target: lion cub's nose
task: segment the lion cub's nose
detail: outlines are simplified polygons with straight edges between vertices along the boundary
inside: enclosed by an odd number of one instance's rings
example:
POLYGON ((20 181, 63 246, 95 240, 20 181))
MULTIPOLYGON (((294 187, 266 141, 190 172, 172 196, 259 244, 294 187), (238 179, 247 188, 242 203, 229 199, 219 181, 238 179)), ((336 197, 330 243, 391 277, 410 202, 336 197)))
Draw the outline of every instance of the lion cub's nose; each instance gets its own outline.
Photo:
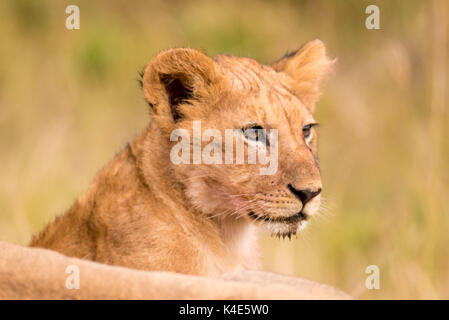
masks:
POLYGON ((289 183, 288 187, 291 192, 299 199, 300 199, 303 205, 304 206, 305 206, 307 202, 308 202, 316 196, 320 194, 321 190, 321 188, 320 188, 315 191, 313 191, 309 189, 300 190, 296 189, 290 184, 289 183))

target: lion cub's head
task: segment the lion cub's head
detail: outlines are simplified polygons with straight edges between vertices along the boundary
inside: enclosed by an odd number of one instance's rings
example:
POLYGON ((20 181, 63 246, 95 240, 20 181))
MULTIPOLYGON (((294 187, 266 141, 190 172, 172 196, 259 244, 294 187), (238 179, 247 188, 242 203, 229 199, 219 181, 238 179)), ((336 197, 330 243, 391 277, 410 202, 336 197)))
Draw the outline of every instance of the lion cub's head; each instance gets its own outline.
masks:
POLYGON ((320 80, 328 71, 333 63, 326 57, 324 45, 318 39, 307 44, 297 51, 287 55, 271 66, 262 65, 252 59, 224 55, 220 55, 213 59, 199 51, 188 49, 173 49, 162 52, 149 62, 144 71, 142 82, 144 93, 152 111, 153 122, 158 126, 162 139, 161 143, 167 151, 165 155, 172 182, 181 185, 185 198, 193 207, 207 215, 224 219, 244 219, 265 225, 274 234, 288 236, 305 226, 307 220, 319 210, 322 185, 317 157, 317 135, 314 127, 317 123, 313 115, 320 80), (274 164, 261 161, 251 155, 261 150, 266 152, 274 164), (243 150, 244 163, 238 161, 239 147, 243 150), (261 174, 262 169, 270 166, 272 170, 266 174, 261 174), (182 139, 185 147, 178 147, 182 139), (174 162, 172 155, 178 156, 174 162))

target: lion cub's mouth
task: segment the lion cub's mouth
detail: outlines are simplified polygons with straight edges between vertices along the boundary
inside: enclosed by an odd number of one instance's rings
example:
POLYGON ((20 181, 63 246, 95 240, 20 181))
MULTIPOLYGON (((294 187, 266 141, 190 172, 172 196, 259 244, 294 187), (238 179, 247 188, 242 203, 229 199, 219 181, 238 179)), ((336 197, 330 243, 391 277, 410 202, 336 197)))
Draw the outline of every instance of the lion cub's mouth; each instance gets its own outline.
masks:
POLYGON ((285 217, 271 217, 264 215, 258 215, 256 214, 252 211, 250 211, 249 214, 250 217, 255 220, 260 220, 271 223, 271 222, 276 223, 285 223, 289 224, 296 223, 303 221, 306 221, 308 218, 308 216, 302 212, 299 212, 291 216, 285 217))
POLYGON ((272 235, 279 237, 285 238, 286 237, 291 238, 292 235, 296 235, 297 232, 305 228, 309 216, 302 212, 299 212, 291 216, 285 217, 272 217, 264 215, 258 215, 251 210, 248 214, 250 218, 256 221, 263 222, 268 228, 272 235))

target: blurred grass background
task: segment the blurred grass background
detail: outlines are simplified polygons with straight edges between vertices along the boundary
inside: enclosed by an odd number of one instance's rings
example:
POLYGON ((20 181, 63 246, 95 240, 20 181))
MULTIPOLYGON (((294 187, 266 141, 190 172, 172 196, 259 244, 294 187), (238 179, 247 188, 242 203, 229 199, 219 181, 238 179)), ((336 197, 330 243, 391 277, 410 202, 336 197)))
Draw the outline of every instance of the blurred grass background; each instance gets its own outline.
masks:
POLYGON ((330 56, 338 57, 337 72, 328 82, 317 110, 320 123, 320 156, 323 175, 325 201, 322 219, 317 219, 296 241, 282 242, 268 236, 263 237, 265 269, 309 278, 336 286, 360 298, 449 298, 449 208, 447 201, 449 186, 448 100, 448 3, 444 1, 252 1, 57 1, 9 0, 0 2, 0 239, 24 244, 56 215, 64 212, 87 187, 97 171, 149 121, 147 107, 136 81, 138 73, 149 59, 159 51, 171 47, 186 46, 205 50, 210 55, 225 53, 248 56, 268 64, 310 39, 320 38, 326 43, 330 56), (65 27, 65 7, 71 4, 79 5, 81 14, 81 29, 69 31, 65 27), (367 30, 365 9, 370 3, 380 6, 381 30, 367 30), (365 268, 372 264, 379 265, 381 274, 381 290, 367 290, 365 268))

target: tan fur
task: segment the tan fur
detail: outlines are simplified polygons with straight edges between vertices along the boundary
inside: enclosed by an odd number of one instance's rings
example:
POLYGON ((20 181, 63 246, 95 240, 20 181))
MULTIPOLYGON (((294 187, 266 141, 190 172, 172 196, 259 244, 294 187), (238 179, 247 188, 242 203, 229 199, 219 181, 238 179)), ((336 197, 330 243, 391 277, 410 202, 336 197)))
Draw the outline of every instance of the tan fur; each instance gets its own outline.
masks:
POLYGON ((156 271, 146 272, 115 266, 110 266, 94 262, 64 256, 56 252, 38 248, 28 248, 0 241, 0 300, 5 299, 348 299, 349 296, 334 288, 307 280, 258 271, 244 271, 234 272, 215 278, 209 278, 156 271), (71 283, 71 279, 74 275, 74 267, 78 268, 79 282, 79 289, 67 289, 67 282, 71 283), (70 265, 69 272, 65 272, 70 265))
POLYGON ((212 59, 203 53, 192 49, 173 49, 162 52, 149 62, 145 69, 142 81, 143 91, 152 111, 152 120, 148 127, 139 135, 98 174, 85 194, 79 198, 67 213, 60 217, 32 241, 31 246, 48 248, 70 256, 139 269, 168 271, 207 276, 213 276, 240 269, 257 269, 259 265, 256 226, 264 224, 273 234, 290 235, 300 229, 304 221, 292 223, 262 221, 292 216, 301 211, 308 216, 315 214, 319 207, 320 195, 314 198, 303 208, 301 201, 286 187, 290 183, 294 188, 316 190, 322 187, 316 155, 316 133, 313 129, 310 139, 303 138, 302 127, 313 120, 314 104, 317 98, 319 81, 331 65, 321 41, 316 40, 309 43, 293 55, 286 56, 272 67, 262 65, 251 59, 224 55, 212 59), (175 129, 183 128, 191 133, 193 120, 202 120, 202 129, 215 128, 223 131, 228 128, 242 128, 250 122, 279 130, 279 170, 273 175, 259 175, 260 165, 192 165, 174 165, 169 158, 170 149, 175 143, 170 140, 170 133, 175 129), (187 94, 178 99, 176 84, 181 84, 187 94), (249 216, 250 211, 260 218, 255 220, 249 216))

